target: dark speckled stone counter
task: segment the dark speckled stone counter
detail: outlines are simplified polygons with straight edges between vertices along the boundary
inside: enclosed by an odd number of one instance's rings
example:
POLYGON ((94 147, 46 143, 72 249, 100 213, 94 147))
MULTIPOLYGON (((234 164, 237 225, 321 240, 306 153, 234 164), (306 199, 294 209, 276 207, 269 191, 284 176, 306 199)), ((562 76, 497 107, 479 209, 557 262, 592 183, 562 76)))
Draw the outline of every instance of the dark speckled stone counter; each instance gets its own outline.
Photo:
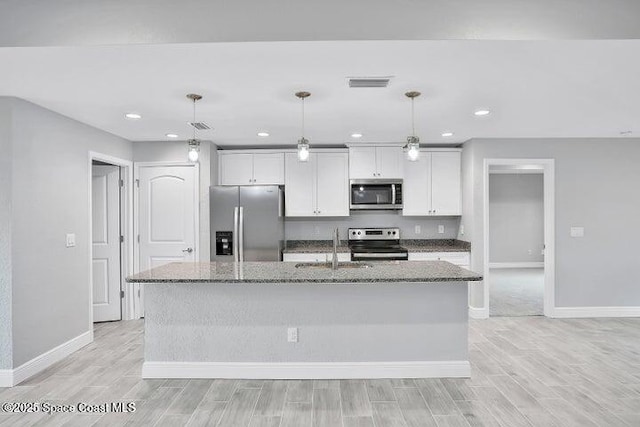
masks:
POLYGON ((469 252, 471 248, 470 242, 467 242, 455 239, 426 239, 422 240, 417 239, 413 240, 401 240, 401 246, 405 247, 410 252, 469 252))
MULTIPOLYGON (((329 240, 287 240, 285 246, 283 253, 328 253, 333 251, 333 243, 329 240)), ((349 253, 350 251, 346 241, 341 241, 337 251, 340 253, 349 253)))
POLYGON ((205 263, 172 263, 137 274, 127 278, 127 282, 140 283, 298 283, 339 284, 349 283, 448 282, 465 282, 483 280, 480 275, 444 261, 387 261, 367 263, 370 268, 341 268, 334 270, 327 268, 297 268, 295 263, 275 262, 246 262, 238 264, 217 262, 205 263))

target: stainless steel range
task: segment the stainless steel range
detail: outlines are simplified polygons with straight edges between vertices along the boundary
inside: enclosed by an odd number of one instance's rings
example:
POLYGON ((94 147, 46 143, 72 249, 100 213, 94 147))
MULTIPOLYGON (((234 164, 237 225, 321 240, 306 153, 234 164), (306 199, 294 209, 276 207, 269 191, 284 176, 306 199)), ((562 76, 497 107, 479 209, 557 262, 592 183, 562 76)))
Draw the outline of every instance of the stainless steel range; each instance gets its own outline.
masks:
POLYGON ((403 260, 408 260, 408 250, 400 246, 400 232, 399 228, 350 228, 348 231, 348 244, 351 251, 351 261, 358 261, 369 260, 367 261, 403 260))

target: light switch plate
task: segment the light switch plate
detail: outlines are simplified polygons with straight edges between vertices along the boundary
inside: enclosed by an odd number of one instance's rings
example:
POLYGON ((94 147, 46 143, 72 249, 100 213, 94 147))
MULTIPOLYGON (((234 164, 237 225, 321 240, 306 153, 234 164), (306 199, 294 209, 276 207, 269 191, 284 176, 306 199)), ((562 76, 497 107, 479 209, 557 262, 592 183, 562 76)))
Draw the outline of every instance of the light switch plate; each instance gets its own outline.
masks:
POLYGON ((421 234, 421 226, 419 225, 415 225, 414 230, 415 234, 421 234))
POLYGON ((577 237, 579 238, 584 237, 584 227, 571 227, 570 230, 570 236, 573 237, 577 237))
POLYGON ((76 245, 76 235, 74 234, 66 234, 66 247, 75 247, 76 245))

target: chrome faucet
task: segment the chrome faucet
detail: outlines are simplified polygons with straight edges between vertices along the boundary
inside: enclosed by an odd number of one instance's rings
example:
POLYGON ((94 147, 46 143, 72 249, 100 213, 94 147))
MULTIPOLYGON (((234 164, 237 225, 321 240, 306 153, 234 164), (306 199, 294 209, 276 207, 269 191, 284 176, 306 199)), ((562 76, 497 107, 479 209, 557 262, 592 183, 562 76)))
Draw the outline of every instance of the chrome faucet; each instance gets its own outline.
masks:
POLYGON ((333 271, 338 269, 338 264, 337 249, 339 242, 339 229, 336 227, 334 231, 333 240, 333 250, 332 267, 333 271))

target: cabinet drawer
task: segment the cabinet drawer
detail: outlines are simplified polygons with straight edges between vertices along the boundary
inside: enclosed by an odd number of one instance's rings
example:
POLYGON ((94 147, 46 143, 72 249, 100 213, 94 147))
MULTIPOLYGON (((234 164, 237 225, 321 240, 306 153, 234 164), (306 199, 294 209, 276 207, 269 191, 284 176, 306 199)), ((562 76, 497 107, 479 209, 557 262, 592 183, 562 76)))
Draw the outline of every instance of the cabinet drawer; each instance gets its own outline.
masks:
POLYGON ((466 266, 470 265, 470 256, 468 252, 409 252, 408 257, 409 261, 432 261, 437 260, 446 261, 459 266, 466 266))
MULTIPOLYGON (((283 256, 283 262, 326 262, 330 261, 332 257, 332 253, 284 253, 283 256)), ((338 262, 345 262, 350 261, 350 253, 338 253, 338 262)))

